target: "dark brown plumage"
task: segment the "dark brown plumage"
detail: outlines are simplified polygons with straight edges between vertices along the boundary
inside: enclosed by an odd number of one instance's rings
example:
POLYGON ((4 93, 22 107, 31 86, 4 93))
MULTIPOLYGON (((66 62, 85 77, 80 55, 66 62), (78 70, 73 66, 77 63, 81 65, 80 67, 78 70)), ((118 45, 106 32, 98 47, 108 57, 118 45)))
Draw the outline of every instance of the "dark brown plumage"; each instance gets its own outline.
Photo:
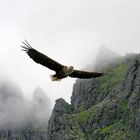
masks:
POLYGON ((59 63, 47 56, 43 54, 31 47, 31 45, 25 40, 26 41, 22 43, 26 46, 21 46, 23 49, 23 51, 27 51, 26 52, 29 56, 31 58, 37 63, 38 63, 50 69, 55 71, 56 73, 55 75, 51 75, 51 77, 52 81, 56 81, 60 80, 69 76, 69 77, 78 78, 86 79, 89 78, 94 78, 98 77, 103 76, 104 73, 91 72, 76 70, 73 69, 73 66, 65 66, 59 63))

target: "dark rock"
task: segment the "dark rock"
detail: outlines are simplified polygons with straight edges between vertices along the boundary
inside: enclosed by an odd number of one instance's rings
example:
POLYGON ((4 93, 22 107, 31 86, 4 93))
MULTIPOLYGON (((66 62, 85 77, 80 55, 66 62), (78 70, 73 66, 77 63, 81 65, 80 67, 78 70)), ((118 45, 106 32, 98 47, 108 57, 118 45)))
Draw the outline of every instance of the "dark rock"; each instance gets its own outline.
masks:
POLYGON ((64 126, 62 125, 61 120, 63 115, 71 112, 71 106, 67 103, 66 103, 64 99, 60 98, 61 99, 56 100, 56 103, 54 109, 53 109, 51 117, 49 121, 48 128, 48 133, 47 140, 56 140, 61 139, 59 140, 64 140, 66 139, 65 130, 64 126))
MULTIPOLYGON (((132 140, 138 140, 140 136, 139 134, 140 130, 140 116, 139 112, 140 104, 140 55, 129 55, 123 59, 125 60, 120 60, 115 63, 115 60, 112 64, 105 68, 106 72, 106 75, 100 78, 95 79, 81 80, 77 80, 73 87, 73 91, 71 99, 71 105, 73 110, 66 112, 66 107, 61 107, 57 102, 56 104, 49 123, 49 128, 47 129, 51 132, 48 136, 49 140, 53 139, 54 140, 58 138, 64 140, 70 139, 70 131, 66 128, 71 128, 72 133, 76 125, 77 134, 79 132, 84 140, 110 140, 114 139, 127 140, 125 139, 132 140)), ((65 102, 62 99, 61 103, 63 106, 67 106, 65 102)), ((76 139, 76 137, 72 137, 72 139, 76 139)))

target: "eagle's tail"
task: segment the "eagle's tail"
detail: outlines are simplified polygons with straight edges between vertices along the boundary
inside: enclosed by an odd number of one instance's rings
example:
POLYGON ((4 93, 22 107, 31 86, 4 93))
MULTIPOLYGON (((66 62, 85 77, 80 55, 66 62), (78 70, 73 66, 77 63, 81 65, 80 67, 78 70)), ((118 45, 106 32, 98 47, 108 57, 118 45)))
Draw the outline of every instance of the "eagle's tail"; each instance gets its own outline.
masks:
POLYGON ((54 81, 61 81, 61 79, 57 79, 59 78, 54 76, 55 75, 50 75, 51 80, 54 81))

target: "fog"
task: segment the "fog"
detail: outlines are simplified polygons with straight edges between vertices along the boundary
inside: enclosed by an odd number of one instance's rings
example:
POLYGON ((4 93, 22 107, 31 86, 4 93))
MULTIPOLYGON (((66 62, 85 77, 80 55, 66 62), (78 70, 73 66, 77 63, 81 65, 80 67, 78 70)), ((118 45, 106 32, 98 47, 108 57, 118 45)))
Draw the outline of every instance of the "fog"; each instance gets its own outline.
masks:
POLYGON ((6 78, 6 79, 1 77, 0 84, 0 129, 15 128, 23 128, 27 127, 30 128, 34 128, 43 126, 47 126, 48 121, 51 113, 52 108, 50 99, 49 99, 44 91, 40 88, 39 87, 34 91, 32 99, 28 100, 25 98, 19 86, 13 81, 6 78))
POLYGON ((41 87, 49 96, 53 104, 56 99, 61 97, 70 103, 70 98, 72 91, 72 87, 75 80, 70 78, 65 79, 60 82, 52 82, 49 77, 53 72, 40 65, 33 62, 25 53, 21 51, 20 45, 22 45, 21 41, 25 39, 36 49, 44 53, 63 64, 68 65, 73 65, 77 69, 82 69, 89 65, 93 64, 94 65, 100 46, 105 46, 111 49, 121 55, 123 55, 128 52, 139 52, 140 40, 140 7, 139 9, 140 1, 138 0, 97 0, 73 0, 69 1, 63 0, 51 0, 53 1, 45 0, 11 0, 13 1, 5 0, 0 2, 0 39, 0 74, 9 77, 18 83, 26 98, 30 99, 34 90, 37 86, 41 87))

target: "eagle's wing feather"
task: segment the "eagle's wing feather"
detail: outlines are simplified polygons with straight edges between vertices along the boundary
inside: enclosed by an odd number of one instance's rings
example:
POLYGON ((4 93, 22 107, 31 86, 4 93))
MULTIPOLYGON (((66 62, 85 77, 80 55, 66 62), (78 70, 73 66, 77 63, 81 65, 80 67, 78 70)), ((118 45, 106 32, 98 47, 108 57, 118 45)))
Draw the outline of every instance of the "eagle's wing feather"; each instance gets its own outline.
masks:
POLYGON ((23 51, 27 51, 26 52, 29 56, 31 58, 37 63, 38 63, 48 68, 57 72, 63 69, 64 66, 54 60, 43 54, 31 47, 29 43, 25 40, 26 41, 22 43, 26 46, 21 46, 23 49, 23 51))
POLYGON ((83 79, 90 78, 94 78, 99 77, 104 75, 104 73, 91 72, 76 70, 75 70, 68 76, 75 78, 79 78, 83 79))

